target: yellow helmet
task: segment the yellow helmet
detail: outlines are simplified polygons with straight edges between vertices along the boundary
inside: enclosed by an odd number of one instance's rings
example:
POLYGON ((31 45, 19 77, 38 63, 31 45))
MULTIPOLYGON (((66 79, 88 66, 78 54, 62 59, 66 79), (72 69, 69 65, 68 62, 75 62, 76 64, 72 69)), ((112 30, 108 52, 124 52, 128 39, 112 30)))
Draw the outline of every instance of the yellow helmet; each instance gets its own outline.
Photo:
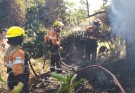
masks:
POLYGON ((60 26, 60 27, 64 25, 63 23, 59 21, 55 21, 53 24, 53 26, 60 26))
POLYGON ((19 27, 15 26, 11 27, 7 30, 7 34, 6 37, 9 38, 20 36, 25 36, 25 33, 23 29, 19 27))

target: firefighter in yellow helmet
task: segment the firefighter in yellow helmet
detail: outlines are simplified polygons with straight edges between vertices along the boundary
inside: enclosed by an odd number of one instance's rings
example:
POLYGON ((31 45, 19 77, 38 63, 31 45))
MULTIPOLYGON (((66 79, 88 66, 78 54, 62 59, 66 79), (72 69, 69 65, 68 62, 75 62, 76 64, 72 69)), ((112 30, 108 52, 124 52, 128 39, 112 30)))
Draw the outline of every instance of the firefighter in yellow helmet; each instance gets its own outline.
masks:
POLYGON ((62 68, 60 59, 59 50, 59 49, 63 49, 62 48, 60 45, 60 34, 61 30, 60 29, 62 25, 63 27, 63 23, 59 21, 55 21, 52 26, 51 30, 46 34, 48 35, 45 35, 44 39, 46 43, 49 43, 49 47, 51 55, 51 58, 50 71, 53 72, 55 71, 55 64, 57 68, 57 73, 62 73, 62 68))
POLYGON ((28 79, 29 74, 27 73, 26 72, 26 68, 24 67, 25 63, 25 56, 24 52, 21 48, 21 47, 25 33, 23 29, 19 27, 15 26, 11 27, 7 30, 7 32, 6 36, 8 40, 7 42, 10 46, 8 48, 5 52, 4 57, 4 65, 7 69, 7 73, 9 74, 8 77, 7 82, 8 80, 8 86, 10 90, 10 93, 29 93, 28 90, 27 80, 25 79, 28 79), (25 69, 25 73, 24 71, 25 69))

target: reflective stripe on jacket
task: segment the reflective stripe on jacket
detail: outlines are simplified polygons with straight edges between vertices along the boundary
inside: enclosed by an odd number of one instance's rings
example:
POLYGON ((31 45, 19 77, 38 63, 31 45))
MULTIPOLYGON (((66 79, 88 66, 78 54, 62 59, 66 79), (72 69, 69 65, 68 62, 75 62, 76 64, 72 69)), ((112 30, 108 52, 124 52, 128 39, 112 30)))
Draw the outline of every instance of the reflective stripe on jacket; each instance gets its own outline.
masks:
POLYGON ((51 30, 47 35, 46 34, 44 38, 45 40, 46 41, 51 40, 53 45, 56 45, 59 41, 60 43, 60 40, 58 34, 57 35, 56 31, 51 30))
POLYGON ((8 68, 11 68, 14 75, 22 74, 24 69, 24 52, 21 48, 13 46, 9 46, 9 48, 5 51, 4 58, 4 66, 8 68))

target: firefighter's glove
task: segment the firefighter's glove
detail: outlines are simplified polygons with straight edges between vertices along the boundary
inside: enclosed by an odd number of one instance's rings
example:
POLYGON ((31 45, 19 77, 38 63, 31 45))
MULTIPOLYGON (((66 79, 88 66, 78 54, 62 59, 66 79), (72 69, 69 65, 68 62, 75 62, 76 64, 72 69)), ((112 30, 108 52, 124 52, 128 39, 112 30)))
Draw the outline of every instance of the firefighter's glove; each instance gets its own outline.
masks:
POLYGON ((60 51, 63 51, 63 48, 61 46, 57 49, 60 51))
POLYGON ((60 46, 60 42, 56 42, 57 45, 60 46))
POLYGON ((11 90, 10 93, 20 93, 24 85, 22 82, 19 82, 17 86, 13 87, 15 88, 11 90))

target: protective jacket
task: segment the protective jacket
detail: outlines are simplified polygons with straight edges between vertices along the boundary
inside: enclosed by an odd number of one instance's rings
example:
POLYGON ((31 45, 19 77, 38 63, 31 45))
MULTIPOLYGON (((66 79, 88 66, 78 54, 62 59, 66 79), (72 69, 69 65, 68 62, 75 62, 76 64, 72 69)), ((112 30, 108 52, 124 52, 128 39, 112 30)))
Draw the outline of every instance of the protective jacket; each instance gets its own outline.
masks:
POLYGON ((46 34, 44 38, 45 40, 46 41, 52 40, 51 41, 51 43, 54 45, 59 44, 60 40, 59 36, 58 36, 57 32, 52 29, 53 30, 49 31, 47 35, 46 34))
POLYGON ((24 51, 18 46, 9 46, 9 48, 5 51, 4 58, 4 66, 8 68, 6 69, 12 69, 12 71, 15 76, 21 74, 23 74, 24 66, 24 56, 25 58, 24 51))
POLYGON ((97 37, 98 33, 98 30, 95 29, 94 26, 88 26, 86 29, 86 34, 85 32, 86 38, 95 39, 97 39, 98 35, 97 37))

